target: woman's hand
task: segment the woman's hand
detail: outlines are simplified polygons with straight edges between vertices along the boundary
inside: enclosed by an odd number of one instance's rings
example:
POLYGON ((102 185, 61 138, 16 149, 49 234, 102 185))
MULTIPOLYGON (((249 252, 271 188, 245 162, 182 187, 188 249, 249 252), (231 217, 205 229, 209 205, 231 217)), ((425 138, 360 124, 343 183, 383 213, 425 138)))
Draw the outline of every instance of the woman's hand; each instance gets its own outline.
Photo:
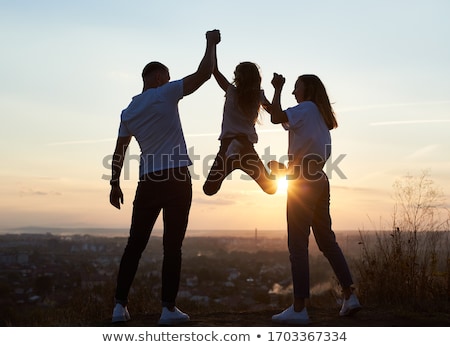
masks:
POLYGON ((271 82, 273 86, 276 90, 281 90, 283 87, 285 83, 285 78, 280 74, 275 73, 274 72, 273 77, 271 82))

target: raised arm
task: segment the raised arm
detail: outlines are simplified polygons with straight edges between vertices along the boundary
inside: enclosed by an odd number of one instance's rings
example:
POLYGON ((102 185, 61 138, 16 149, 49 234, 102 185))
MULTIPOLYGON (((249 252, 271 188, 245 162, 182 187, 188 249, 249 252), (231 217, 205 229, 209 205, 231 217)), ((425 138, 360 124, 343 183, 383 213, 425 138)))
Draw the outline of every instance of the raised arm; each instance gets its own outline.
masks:
POLYGON ((202 59, 196 72, 190 75, 183 78, 183 95, 189 95, 195 91, 204 83, 210 78, 214 67, 216 51, 216 46, 221 40, 220 36, 220 32, 217 30, 213 30, 206 33, 207 44, 205 53, 202 59))
POLYGON ((123 165, 125 154, 131 140, 132 136, 128 136, 124 137, 118 137, 117 140, 116 145, 113 156, 112 167, 112 175, 110 183, 111 184, 110 201, 111 204, 118 209, 120 209, 120 204, 123 203, 123 194, 120 187, 120 176, 123 165))
POLYGON ((270 101, 269 101, 265 95, 264 91, 262 91, 261 104, 261 105, 265 111, 270 113, 271 105, 270 101))
POLYGON ((230 83, 223 74, 219 71, 217 61, 217 52, 215 55, 215 61, 214 65, 213 74, 219 86, 226 92, 228 88, 230 85, 230 83))
POLYGON ((281 92, 285 82, 285 78, 281 75, 275 73, 271 82, 274 88, 274 93, 272 103, 266 110, 271 114, 271 122, 274 124, 278 124, 288 122, 287 114, 282 110, 281 103, 281 92))

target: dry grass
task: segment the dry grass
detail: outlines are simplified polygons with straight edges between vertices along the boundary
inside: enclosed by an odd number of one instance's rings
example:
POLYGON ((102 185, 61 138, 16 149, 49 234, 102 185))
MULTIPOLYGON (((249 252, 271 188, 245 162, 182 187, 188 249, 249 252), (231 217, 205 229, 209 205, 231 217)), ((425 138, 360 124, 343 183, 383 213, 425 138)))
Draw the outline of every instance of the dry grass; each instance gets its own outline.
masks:
POLYGON ((380 232, 367 236, 361 235, 361 258, 357 265, 359 280, 359 291, 365 302, 380 305, 391 305, 410 310, 439 310, 448 311, 450 295, 450 244, 449 239, 450 233, 445 231, 431 232, 413 232, 397 229, 390 233, 380 232))

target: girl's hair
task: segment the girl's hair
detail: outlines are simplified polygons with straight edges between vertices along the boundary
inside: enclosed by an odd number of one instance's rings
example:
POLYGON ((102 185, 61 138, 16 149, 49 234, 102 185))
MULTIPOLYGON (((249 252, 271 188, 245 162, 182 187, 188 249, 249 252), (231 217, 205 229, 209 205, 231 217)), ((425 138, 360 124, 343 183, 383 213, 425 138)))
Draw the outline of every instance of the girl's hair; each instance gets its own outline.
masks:
POLYGON ((256 122, 261 104, 261 78, 258 67, 256 64, 249 62, 242 62, 236 66, 234 74, 234 83, 236 87, 237 101, 238 106, 242 111, 251 121, 256 122))
POLYGON ((335 114, 328 97, 325 87, 320 79, 315 75, 310 74, 301 75, 298 79, 303 83, 305 88, 304 93, 304 100, 312 101, 316 104, 329 130, 337 128, 338 124, 336 119, 335 114))

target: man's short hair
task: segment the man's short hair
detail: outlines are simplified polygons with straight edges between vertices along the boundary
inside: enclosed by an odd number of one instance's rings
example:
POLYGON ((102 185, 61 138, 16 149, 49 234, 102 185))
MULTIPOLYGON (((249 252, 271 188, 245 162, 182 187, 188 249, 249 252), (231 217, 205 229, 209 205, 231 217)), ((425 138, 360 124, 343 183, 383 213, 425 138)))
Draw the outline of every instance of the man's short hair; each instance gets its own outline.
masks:
POLYGON ((142 78, 144 78, 151 73, 155 71, 160 70, 168 71, 168 68, 163 64, 159 62, 154 61, 149 63, 144 67, 144 68, 142 72, 142 78))

